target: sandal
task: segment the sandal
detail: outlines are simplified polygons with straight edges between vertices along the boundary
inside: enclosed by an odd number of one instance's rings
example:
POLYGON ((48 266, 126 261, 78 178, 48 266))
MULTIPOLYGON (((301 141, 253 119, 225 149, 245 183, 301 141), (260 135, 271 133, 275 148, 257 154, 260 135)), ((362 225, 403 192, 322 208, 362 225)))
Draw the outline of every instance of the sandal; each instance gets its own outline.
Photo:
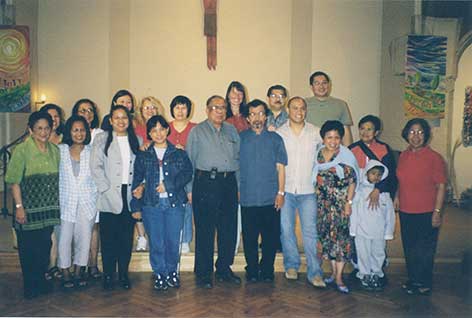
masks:
POLYGON ((327 286, 328 285, 333 284, 335 281, 335 277, 331 276, 328 276, 330 277, 324 278, 324 281, 327 286))
POLYGON ((431 288, 427 287, 418 287, 416 290, 419 295, 428 296, 431 294, 431 288))
POLYGON ((348 294, 350 292, 348 287, 345 285, 336 285, 337 290, 341 293, 346 294, 348 294))
POLYGON ((99 280, 102 276, 102 275, 97 266, 91 266, 93 267, 88 267, 88 270, 87 270, 89 278, 91 278, 95 280, 99 280))
POLYGON ((75 286, 75 284, 73 280, 69 278, 68 280, 64 279, 61 284, 63 289, 69 290, 74 288, 75 286))
POLYGON ((75 286, 79 287, 83 287, 87 286, 87 282, 85 272, 85 266, 81 266, 78 273, 77 271, 74 280, 75 286))
POLYGON ((62 279, 63 277, 62 273, 57 266, 55 266, 51 268, 45 273, 45 279, 48 280, 52 280, 53 278, 62 279))

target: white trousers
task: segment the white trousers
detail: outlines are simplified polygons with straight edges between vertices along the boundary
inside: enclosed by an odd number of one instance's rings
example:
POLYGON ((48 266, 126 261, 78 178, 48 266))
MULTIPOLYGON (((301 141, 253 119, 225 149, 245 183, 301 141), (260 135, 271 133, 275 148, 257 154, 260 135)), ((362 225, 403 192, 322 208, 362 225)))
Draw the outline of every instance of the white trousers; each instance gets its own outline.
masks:
POLYGON ((59 268, 63 269, 71 267, 72 261, 74 265, 81 266, 87 266, 92 232, 93 227, 95 223, 95 217, 89 220, 84 212, 83 214, 79 203, 77 214, 76 222, 70 222, 61 220, 61 233, 59 239, 58 262, 59 268), (73 246, 73 256, 72 253, 72 244, 73 246))
POLYGON ((355 243, 358 260, 357 263, 359 271, 356 276, 361 279, 366 275, 376 275, 380 277, 384 276, 382 269, 383 264, 386 256, 385 251, 386 241, 383 239, 368 239, 359 235, 355 236, 355 243))

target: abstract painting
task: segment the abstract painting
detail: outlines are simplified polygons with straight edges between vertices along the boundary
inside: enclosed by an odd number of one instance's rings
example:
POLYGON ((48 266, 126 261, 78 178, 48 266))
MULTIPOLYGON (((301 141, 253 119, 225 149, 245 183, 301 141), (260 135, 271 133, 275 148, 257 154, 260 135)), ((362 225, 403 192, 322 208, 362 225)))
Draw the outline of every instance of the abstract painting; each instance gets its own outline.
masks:
POLYGON ((462 142, 464 147, 467 147, 472 146, 472 86, 468 86, 465 90, 464 116, 464 120, 462 134, 462 142))
POLYGON ((30 69, 30 60, 29 53, 30 49, 29 42, 29 30, 27 26, 0 26, 0 112, 29 112, 31 108, 30 69))
POLYGON ((445 87, 446 61, 447 37, 410 35, 407 44, 405 78, 404 111, 407 118, 418 117, 428 119, 439 119, 444 118, 446 94, 445 87))

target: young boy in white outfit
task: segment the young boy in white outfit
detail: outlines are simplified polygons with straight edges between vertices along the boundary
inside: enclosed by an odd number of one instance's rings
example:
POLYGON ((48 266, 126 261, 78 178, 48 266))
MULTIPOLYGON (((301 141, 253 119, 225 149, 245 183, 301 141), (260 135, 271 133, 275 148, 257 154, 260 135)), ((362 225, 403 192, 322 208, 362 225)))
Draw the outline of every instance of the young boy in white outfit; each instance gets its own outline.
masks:
POLYGON ((361 179, 353 201, 352 209, 352 213, 350 217, 350 234, 355 237, 355 241, 359 271, 356 276, 361 280, 361 285, 364 289, 379 291, 383 289, 381 279, 384 275, 382 270, 382 266, 386 256, 385 252, 386 240, 392 240, 395 226, 395 217, 393 203, 388 192, 380 193, 378 208, 369 208, 369 203, 368 198, 376 183, 380 182, 388 176, 389 171, 381 162, 371 159, 361 173, 361 179))

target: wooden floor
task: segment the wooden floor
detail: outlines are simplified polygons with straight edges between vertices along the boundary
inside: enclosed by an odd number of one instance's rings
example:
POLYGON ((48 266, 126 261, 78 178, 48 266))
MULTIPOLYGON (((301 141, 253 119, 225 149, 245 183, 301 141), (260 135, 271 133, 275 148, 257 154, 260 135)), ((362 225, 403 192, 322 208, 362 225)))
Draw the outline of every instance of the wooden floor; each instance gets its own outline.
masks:
POLYGON ((54 293, 32 300, 23 300, 20 273, 0 273, 0 316, 147 316, 161 317, 331 317, 470 317, 472 302, 470 291, 471 281, 470 277, 462 276, 459 264, 443 264, 436 266, 435 289, 431 296, 408 296, 400 288, 400 283, 405 280, 404 265, 391 265, 388 270, 390 282, 385 291, 378 293, 364 292, 351 285, 352 293, 348 295, 343 295, 330 288, 323 290, 316 289, 307 284, 305 274, 301 274, 298 281, 288 281, 283 277, 283 273, 277 273, 275 282, 271 284, 265 283, 247 284, 237 287, 224 284, 216 284, 212 290, 204 290, 196 287, 193 272, 182 272, 182 287, 177 290, 173 289, 166 292, 153 292, 150 273, 142 272, 131 273, 130 277, 133 283, 133 290, 125 291, 118 288, 110 292, 103 291, 99 282, 94 283, 82 290, 66 292, 57 287, 54 293))

